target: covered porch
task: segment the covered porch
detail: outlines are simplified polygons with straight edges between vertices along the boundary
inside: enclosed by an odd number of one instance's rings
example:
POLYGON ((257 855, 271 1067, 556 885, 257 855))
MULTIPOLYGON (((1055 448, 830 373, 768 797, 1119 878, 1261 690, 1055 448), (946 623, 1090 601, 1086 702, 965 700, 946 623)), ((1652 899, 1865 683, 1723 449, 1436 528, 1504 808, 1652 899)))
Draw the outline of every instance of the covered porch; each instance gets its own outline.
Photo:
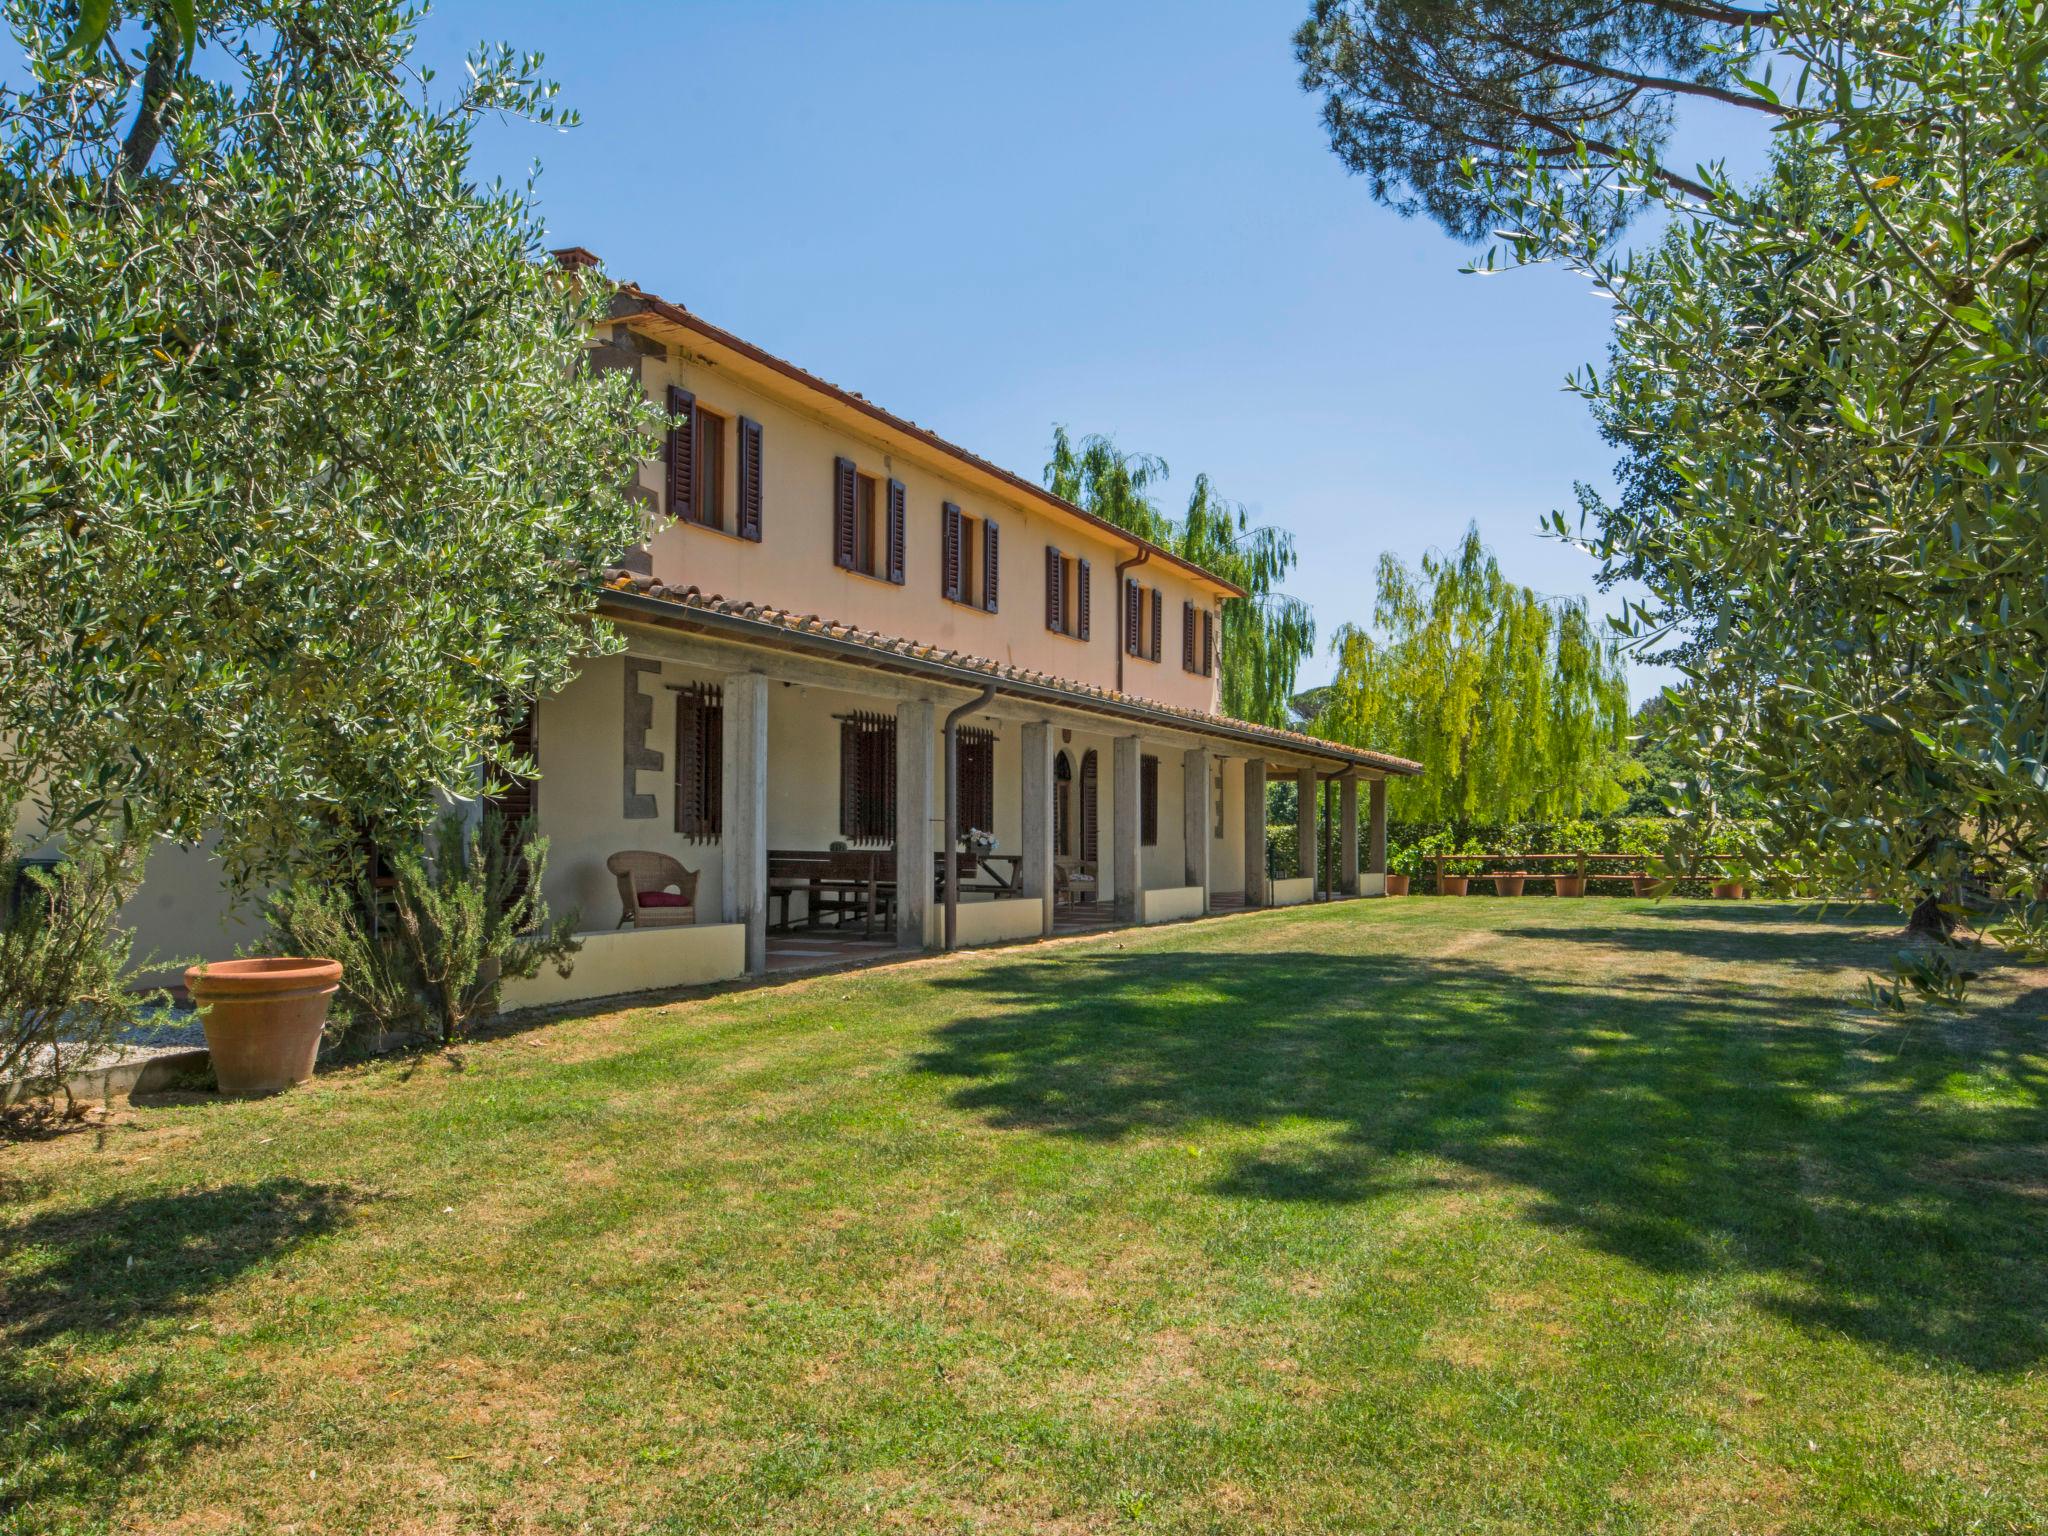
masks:
MULTIPOLYGON (((976 675, 969 667, 909 656, 851 657, 791 636, 734 633, 690 612, 683 623, 622 624, 627 653, 596 660, 563 692, 542 702, 535 724, 533 810, 552 847, 545 885, 553 909, 580 911, 582 929, 626 944, 683 927, 733 930, 733 944, 718 943, 735 974, 767 974, 1287 904, 1316 895, 1379 895, 1384 871, 1384 776, 1304 737, 1266 743, 1256 729, 1113 696, 1085 698, 1055 683, 976 675), (1342 833, 1325 853, 1312 829, 1300 838, 1300 867, 1278 880, 1267 877, 1266 785, 1276 772, 1295 778, 1309 823, 1327 785, 1342 833), (945 869, 949 722, 957 834, 984 834, 957 848, 957 892, 949 904, 945 869), (628 891, 619 856, 653 856, 662 888, 628 891), (1359 784, 1366 785, 1367 834, 1360 839, 1359 784)), ((630 965, 631 989, 596 973, 578 980, 588 996, 647 987, 646 967, 630 965)))

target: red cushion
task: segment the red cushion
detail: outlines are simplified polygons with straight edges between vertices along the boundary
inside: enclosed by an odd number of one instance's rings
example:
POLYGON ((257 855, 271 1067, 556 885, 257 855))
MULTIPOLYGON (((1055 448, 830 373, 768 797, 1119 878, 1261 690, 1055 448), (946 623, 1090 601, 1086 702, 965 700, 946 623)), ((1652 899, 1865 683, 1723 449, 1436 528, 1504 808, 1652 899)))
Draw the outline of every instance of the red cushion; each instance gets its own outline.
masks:
POLYGON ((638 892, 637 902, 640 907, 686 907, 691 905, 690 901, 680 893, 667 891, 638 892))

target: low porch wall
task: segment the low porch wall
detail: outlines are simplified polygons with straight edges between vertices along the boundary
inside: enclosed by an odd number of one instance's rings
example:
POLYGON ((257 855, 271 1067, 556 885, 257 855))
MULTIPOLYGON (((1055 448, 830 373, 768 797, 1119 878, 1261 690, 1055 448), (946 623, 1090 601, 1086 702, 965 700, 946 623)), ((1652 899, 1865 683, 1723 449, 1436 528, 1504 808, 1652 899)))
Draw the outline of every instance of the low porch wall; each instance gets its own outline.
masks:
MULTIPOLYGON (((1011 898, 994 900, 963 900, 958 906, 957 941, 960 948, 1031 940, 1041 937, 1044 930, 1044 900, 1039 898, 1011 898)), ((939 931, 943 932, 943 905, 935 902, 933 908, 939 931)))
POLYGON ((1308 903, 1314 899, 1316 882, 1313 877, 1302 877, 1272 881, 1270 905, 1277 907, 1308 903))
POLYGON ((1140 893, 1139 917, 1140 923, 1151 924, 1185 919, 1202 915, 1204 908, 1204 890, 1199 886, 1148 889, 1140 893))
POLYGON ((1385 873, 1374 873, 1361 871, 1359 875, 1359 895, 1371 897, 1381 897, 1386 894, 1385 873))
POLYGON ((571 974, 564 979, 550 966, 531 979, 506 982, 501 1004, 506 1010, 556 1005, 608 996, 718 982, 737 978, 745 974, 745 928, 739 924, 709 924, 638 930, 628 929, 581 933, 582 949, 574 958, 571 974))

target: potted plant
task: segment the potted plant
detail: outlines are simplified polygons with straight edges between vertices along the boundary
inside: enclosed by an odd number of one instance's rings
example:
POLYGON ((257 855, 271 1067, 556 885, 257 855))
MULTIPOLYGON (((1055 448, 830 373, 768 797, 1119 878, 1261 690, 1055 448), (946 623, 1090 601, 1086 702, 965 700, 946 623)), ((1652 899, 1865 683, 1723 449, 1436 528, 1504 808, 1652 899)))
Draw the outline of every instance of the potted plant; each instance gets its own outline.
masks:
POLYGON ((1385 894, 1390 897, 1408 896, 1412 879, 1420 873, 1424 847, 1419 841, 1397 845, 1390 851, 1388 872, 1385 877, 1385 894))
POLYGON ((1570 872, 1554 875, 1554 893, 1560 897, 1584 897, 1586 889, 1588 845, 1597 846, 1598 830, 1583 821, 1569 821, 1562 828, 1564 849, 1576 856, 1577 863, 1569 868, 1570 872))
POLYGON ((1515 871, 1498 871, 1493 876, 1497 895, 1504 897, 1518 897, 1524 894, 1527 876, 1525 872, 1515 871))
MULTIPOLYGON (((1476 842, 1468 841, 1461 847, 1457 848, 1454 856, 1446 857, 1441 866, 1443 873, 1441 877, 1439 894, 1449 896, 1464 896, 1468 894, 1470 877, 1479 872, 1483 864, 1483 855, 1476 842)), ((1453 846, 1447 836, 1444 843, 1447 849, 1453 846)))
POLYGON ((339 960, 281 956, 202 963, 185 971, 186 989, 200 1017, 219 1090, 224 1096, 245 1097, 276 1093, 311 1077, 332 997, 344 971, 339 960))
POLYGON ((1712 894, 1717 899, 1741 900, 1745 894, 1745 885, 1735 833, 1729 829, 1718 829, 1710 835, 1707 844, 1708 864, 1716 871, 1712 884, 1712 894))

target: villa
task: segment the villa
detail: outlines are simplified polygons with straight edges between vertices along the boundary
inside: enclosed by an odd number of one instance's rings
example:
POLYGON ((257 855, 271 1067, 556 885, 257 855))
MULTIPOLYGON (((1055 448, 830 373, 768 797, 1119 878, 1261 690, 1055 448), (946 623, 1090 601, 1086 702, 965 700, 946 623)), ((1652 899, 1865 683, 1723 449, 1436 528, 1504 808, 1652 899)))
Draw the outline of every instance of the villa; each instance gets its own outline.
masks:
MULTIPOLYGON (((1420 772, 1402 758, 1229 718, 1220 713, 1221 602, 1244 594, 1229 582, 630 283, 618 289, 589 356, 596 369, 630 371, 671 420, 662 452, 630 489, 645 508, 649 537, 606 575, 598 612, 626 642, 528 715, 523 738, 541 772, 501 800, 505 812, 532 816, 551 844, 544 890, 554 910, 579 909, 589 935, 571 979, 549 973, 507 989, 514 1007, 714 980, 839 957, 1028 939, 1073 928, 1142 923, 1384 890, 1386 777, 1420 772), (1297 780, 1303 828, 1297 870, 1269 879, 1265 787, 1274 774, 1297 780), (1329 793, 1337 846, 1317 848, 1316 805, 1329 793), (956 829, 949 903, 946 828, 956 829), (1369 812, 1361 861, 1359 786, 1369 812)), ((204 858, 162 859, 128 915, 146 949, 220 951, 218 905, 195 894, 204 858)), ((595 267, 591 253, 569 248, 556 257, 570 268, 595 267)))

